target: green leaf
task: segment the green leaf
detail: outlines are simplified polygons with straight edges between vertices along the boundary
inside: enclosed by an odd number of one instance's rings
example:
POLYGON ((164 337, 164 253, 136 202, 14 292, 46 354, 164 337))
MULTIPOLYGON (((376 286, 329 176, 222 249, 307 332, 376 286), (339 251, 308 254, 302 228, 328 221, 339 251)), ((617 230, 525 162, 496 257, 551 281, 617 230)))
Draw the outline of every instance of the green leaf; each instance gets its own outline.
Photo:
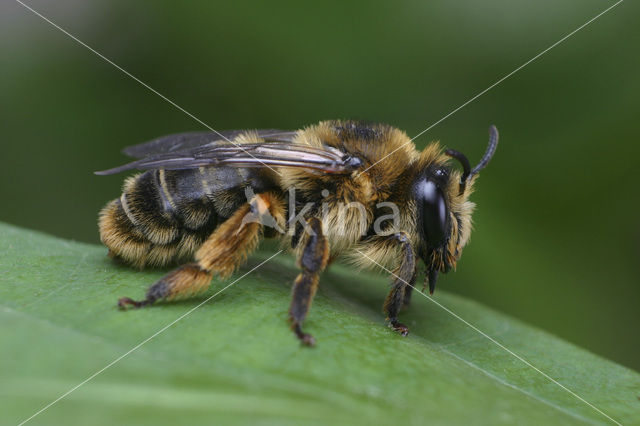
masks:
MULTIPOLYGON (((554 424, 611 423, 610 420, 425 297, 415 294, 412 305, 401 317, 412 331, 406 339, 386 328, 381 308, 387 289, 388 278, 335 264, 325 273, 305 328, 318 339, 316 348, 301 347, 287 327, 286 318, 291 283, 297 272, 292 257, 282 253, 119 361, 34 418, 28 424, 279 424, 508 424, 554 424)), ((154 334, 224 286, 217 281, 203 298, 124 312, 117 310, 115 302, 121 296, 141 297, 146 287, 166 271, 136 271, 110 262, 103 247, 70 242, 0 224, 0 424, 18 424, 154 334)), ((478 304, 439 290, 434 299, 615 419, 626 425, 640 420, 640 375, 478 304)), ((270 256, 270 251, 258 252, 234 279, 270 256)))

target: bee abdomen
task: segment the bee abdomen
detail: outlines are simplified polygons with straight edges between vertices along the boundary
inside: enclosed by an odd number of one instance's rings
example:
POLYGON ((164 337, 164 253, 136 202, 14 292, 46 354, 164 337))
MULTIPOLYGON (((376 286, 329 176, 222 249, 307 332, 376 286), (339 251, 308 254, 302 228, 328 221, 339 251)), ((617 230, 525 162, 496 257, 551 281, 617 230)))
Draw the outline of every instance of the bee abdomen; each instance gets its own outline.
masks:
POLYGON ((100 234, 102 242, 109 248, 109 256, 121 259, 128 263, 138 267, 144 267, 146 255, 152 245, 144 236, 131 222, 124 211, 122 207, 120 199, 115 199, 108 203, 100 212, 99 223, 100 234))
POLYGON ((132 224, 144 235, 146 239, 155 244, 166 245, 177 239, 179 234, 178 223, 173 213, 173 207, 159 184, 158 171, 153 170, 129 178, 125 181, 123 193, 120 198, 120 203, 124 212, 132 224))
POLYGON ((123 193, 120 198, 112 201, 100 213, 100 232, 102 241, 109 249, 111 255, 137 267, 143 267, 147 265, 162 266, 180 260, 189 259, 219 223, 219 217, 201 186, 194 186, 190 180, 190 173, 186 171, 165 172, 164 170, 153 170, 131 177, 125 181, 123 193), (186 184, 187 188, 179 188, 186 184))

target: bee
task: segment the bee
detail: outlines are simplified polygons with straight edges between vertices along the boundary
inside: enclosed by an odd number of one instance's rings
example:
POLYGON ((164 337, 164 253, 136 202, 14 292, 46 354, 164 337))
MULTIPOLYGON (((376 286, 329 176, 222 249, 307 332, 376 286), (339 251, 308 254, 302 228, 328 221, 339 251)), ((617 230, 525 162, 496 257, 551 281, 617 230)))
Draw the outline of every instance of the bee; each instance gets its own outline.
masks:
POLYGON ((195 132, 170 135, 124 149, 124 153, 137 159, 129 164, 97 173, 104 175, 137 169, 144 171, 126 179, 121 196, 107 204, 98 215, 101 240, 109 249, 109 256, 139 268, 176 263, 180 265, 148 288, 144 299, 120 298, 117 304, 122 308, 147 306, 157 302, 186 298, 205 291, 214 277, 227 278, 244 262, 263 237, 279 238, 294 251, 300 271, 293 284, 289 318, 291 329, 304 345, 315 345, 315 339, 301 329, 319 284, 319 276, 332 260, 341 257, 361 267, 380 265, 392 271, 390 290, 383 307, 389 326, 405 337, 410 329, 398 320, 401 309, 409 304, 420 260, 425 266, 425 284, 433 294, 439 273, 446 273, 455 268, 472 230, 472 215, 475 205, 469 199, 479 172, 489 163, 497 147, 498 131, 491 125, 488 148, 480 161, 473 169, 464 154, 451 149, 445 150, 435 141, 419 152, 406 133, 389 125, 349 121, 324 121, 296 131, 269 130, 237 130, 225 132, 195 132), (453 167, 452 160, 458 161, 460 167, 453 167))

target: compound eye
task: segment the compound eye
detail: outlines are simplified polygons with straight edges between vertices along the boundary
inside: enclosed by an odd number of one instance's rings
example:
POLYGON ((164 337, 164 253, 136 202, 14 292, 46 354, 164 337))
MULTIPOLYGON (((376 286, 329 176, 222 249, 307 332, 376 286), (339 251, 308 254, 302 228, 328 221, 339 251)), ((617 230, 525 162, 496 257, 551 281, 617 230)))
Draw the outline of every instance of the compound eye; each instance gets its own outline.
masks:
POLYGON ((423 179, 417 184, 416 191, 416 198, 421 218, 421 223, 423 230, 423 235, 427 243, 430 248, 440 247, 444 243, 447 227, 448 211, 444 195, 442 191, 435 182, 427 179, 423 179))

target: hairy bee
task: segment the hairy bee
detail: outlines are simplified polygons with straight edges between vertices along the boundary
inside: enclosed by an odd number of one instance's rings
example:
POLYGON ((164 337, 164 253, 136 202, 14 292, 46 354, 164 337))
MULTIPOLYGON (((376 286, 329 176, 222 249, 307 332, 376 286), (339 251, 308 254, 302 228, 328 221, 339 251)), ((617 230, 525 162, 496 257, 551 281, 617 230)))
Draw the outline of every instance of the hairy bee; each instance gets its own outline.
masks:
POLYGON ((297 131, 261 130, 186 133, 167 136, 124 149, 124 153, 139 159, 124 166, 97 173, 110 174, 133 169, 147 170, 127 179, 121 196, 107 204, 101 212, 99 222, 101 239, 109 249, 109 255, 137 267, 160 266, 175 262, 185 263, 149 287, 144 300, 119 299, 119 306, 141 307, 158 301, 182 298, 207 290, 214 275, 225 279, 244 261, 263 236, 282 238, 296 254, 301 271, 294 282, 289 317, 292 329, 303 344, 314 345, 314 338, 301 329, 318 285, 319 275, 333 259, 341 255, 363 267, 371 267, 377 263, 393 271, 391 290, 382 307, 391 327, 403 335, 408 335, 408 328, 397 320, 401 308, 409 303, 419 260, 424 263, 430 292, 434 290, 439 271, 445 273, 454 268, 470 235, 474 204, 469 200, 478 172, 488 164, 498 146, 497 128, 491 127, 488 147, 479 164, 472 169, 465 155, 453 150, 443 150, 438 143, 432 143, 419 153, 406 133, 387 125, 347 121, 324 121, 297 131), (454 169, 449 163, 451 157, 459 162, 462 170, 454 169))

